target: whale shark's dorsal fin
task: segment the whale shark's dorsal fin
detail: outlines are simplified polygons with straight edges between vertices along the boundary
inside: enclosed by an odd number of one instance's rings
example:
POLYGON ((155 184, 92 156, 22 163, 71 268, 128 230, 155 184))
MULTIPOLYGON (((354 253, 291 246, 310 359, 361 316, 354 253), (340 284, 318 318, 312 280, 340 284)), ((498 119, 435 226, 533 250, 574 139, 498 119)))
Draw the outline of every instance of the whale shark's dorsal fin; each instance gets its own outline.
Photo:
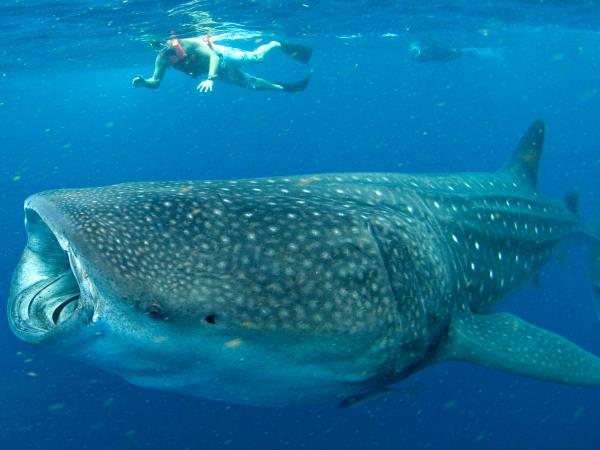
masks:
POLYGON ((507 173, 509 173, 519 179, 521 184, 532 189, 536 189, 539 163, 543 147, 545 128, 544 122, 540 120, 533 122, 523 136, 508 162, 502 170, 507 173))

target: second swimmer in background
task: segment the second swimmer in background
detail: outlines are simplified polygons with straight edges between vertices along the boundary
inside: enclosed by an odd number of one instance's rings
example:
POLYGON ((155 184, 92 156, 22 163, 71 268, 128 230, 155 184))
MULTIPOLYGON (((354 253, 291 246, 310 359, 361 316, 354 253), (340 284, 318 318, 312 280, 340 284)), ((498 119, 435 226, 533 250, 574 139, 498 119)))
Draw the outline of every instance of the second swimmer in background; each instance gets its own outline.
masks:
POLYGON ((486 47, 465 47, 461 48, 455 47, 448 47, 434 43, 426 43, 414 42, 410 44, 409 53, 414 60, 421 62, 446 62, 458 59, 464 56, 468 56, 490 58, 495 58, 500 55, 494 49, 486 47))

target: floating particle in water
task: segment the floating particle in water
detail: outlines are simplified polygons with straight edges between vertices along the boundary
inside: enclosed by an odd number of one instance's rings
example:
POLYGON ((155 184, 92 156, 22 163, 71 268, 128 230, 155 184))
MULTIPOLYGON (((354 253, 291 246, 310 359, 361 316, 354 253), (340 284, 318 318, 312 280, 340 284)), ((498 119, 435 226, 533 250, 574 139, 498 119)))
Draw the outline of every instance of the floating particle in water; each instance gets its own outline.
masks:
POLYGON ((241 339, 237 338, 238 339, 233 339, 225 343, 224 346, 227 348, 232 348, 239 347, 243 342, 241 339))
POLYGON ((33 371, 30 371, 25 374, 28 376, 34 378, 34 377, 38 377, 39 375, 38 373, 33 371))

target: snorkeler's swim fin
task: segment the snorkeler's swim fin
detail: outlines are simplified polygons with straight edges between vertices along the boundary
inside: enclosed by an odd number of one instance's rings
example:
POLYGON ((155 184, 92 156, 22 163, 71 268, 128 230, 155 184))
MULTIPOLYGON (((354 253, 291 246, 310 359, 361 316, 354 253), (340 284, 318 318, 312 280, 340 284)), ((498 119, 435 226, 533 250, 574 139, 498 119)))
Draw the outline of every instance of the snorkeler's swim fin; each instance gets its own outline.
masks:
POLYGON ((277 82, 275 83, 281 86, 282 86, 285 92, 299 92, 305 90, 309 83, 309 79, 308 77, 304 79, 299 81, 293 82, 277 82))
POLYGON ((292 57, 298 61, 302 63, 308 63, 312 55, 313 49, 307 46, 297 44, 281 43, 281 50, 288 55, 292 57))

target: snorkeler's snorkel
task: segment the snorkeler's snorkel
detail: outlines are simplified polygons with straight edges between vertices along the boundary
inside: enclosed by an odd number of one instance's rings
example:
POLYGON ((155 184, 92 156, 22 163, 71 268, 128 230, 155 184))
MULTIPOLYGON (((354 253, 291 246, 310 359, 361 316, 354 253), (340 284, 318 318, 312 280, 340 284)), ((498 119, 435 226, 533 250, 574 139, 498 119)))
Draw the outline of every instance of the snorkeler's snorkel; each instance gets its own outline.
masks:
POLYGON ((180 41, 177 37, 175 32, 171 32, 169 39, 165 42, 156 41, 152 41, 150 45, 154 50, 158 52, 162 55, 166 57, 174 64, 181 60, 186 58, 187 54, 181 45, 180 41))

